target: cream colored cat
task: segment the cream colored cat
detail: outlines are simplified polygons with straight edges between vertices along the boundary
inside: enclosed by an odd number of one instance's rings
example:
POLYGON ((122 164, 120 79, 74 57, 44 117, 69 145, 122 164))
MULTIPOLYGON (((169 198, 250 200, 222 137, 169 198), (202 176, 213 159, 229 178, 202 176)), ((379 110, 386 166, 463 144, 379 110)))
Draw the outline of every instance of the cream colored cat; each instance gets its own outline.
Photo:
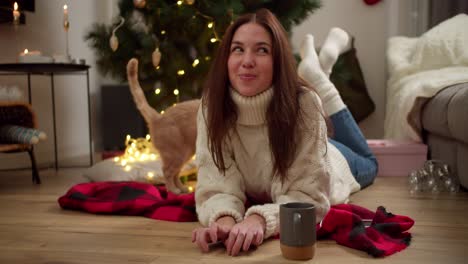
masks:
POLYGON ((192 100, 179 103, 176 105, 167 109, 164 114, 160 114, 148 104, 142 89, 138 81, 138 60, 134 58, 127 63, 127 76, 131 92, 137 107, 145 120, 148 126, 152 142, 155 147, 159 152, 162 163, 163 173, 167 188, 174 193, 187 192, 187 188, 182 184, 178 176, 184 164, 193 156, 195 152, 197 128, 196 127, 196 118, 200 100, 192 100))

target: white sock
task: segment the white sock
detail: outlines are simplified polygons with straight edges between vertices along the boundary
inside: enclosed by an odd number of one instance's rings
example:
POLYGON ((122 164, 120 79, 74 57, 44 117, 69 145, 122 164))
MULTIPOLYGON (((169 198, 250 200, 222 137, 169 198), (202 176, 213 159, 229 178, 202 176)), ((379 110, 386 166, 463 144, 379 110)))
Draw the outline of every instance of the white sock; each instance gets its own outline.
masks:
POLYGON ((300 55, 302 59, 298 66, 298 75, 310 84, 317 92, 320 96, 325 114, 329 116, 345 108, 346 107, 333 83, 329 79, 323 71, 320 65, 317 54, 315 50, 314 37, 308 33, 300 46, 300 55))
POLYGON ((320 84, 328 79, 321 68, 317 54, 315 50, 314 37, 310 34, 306 34, 305 38, 301 44, 300 51, 301 61, 298 66, 298 74, 312 86, 319 86, 320 84))
POLYGON ((323 70, 327 76, 330 76, 332 69, 338 58, 340 54, 350 49, 351 45, 351 40, 349 34, 345 31, 339 28, 335 27, 330 30, 326 39, 320 50, 319 55, 319 60, 323 70))

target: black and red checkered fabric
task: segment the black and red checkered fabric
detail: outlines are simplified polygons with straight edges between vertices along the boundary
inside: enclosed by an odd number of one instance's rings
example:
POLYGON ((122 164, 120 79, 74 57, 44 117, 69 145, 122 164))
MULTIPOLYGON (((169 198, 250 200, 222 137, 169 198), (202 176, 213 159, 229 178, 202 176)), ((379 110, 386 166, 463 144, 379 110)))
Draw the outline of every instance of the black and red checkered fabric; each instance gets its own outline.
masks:
POLYGON ((62 208, 67 209, 80 210, 98 214, 139 215, 155 219, 182 222, 186 222, 197 221, 194 198, 193 194, 185 194, 177 195, 166 191, 165 187, 157 187, 150 184, 135 182, 97 182, 93 183, 84 183, 75 185, 63 196, 59 198, 58 202, 62 208))
POLYGON ((317 227, 317 239, 331 238, 339 244, 364 251, 375 257, 381 257, 393 254, 406 248, 409 244, 411 240, 411 235, 408 231, 414 224, 414 220, 406 216, 396 215, 387 212, 385 208, 381 206, 374 212, 359 206, 351 204, 340 204, 332 207, 323 220, 317 227), (371 224, 369 226, 365 225, 367 221, 371 224))
MULTIPOLYGON (((98 182, 94 183, 84 183, 73 186, 65 195, 59 198, 58 202, 62 208, 67 209, 79 210, 99 214, 138 215, 161 220, 182 222, 197 221, 194 197, 194 193, 177 195, 166 191, 165 187, 157 187, 150 184, 134 182, 98 182)), ((404 249, 410 244, 411 234, 407 231, 413 226, 414 221, 406 216, 395 215, 387 212, 384 207, 378 207, 375 213, 359 206, 350 204, 333 205, 321 223, 317 225, 317 239, 333 239, 339 244, 366 252, 375 257, 388 256, 404 249), (366 223, 371 223, 368 227, 366 223)))

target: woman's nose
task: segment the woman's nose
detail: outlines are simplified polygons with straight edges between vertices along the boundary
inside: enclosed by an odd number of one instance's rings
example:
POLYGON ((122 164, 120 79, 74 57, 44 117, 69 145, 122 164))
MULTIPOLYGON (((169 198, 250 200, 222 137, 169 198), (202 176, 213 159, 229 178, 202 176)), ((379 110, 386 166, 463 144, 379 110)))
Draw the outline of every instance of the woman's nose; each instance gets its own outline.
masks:
POLYGON ((255 66, 255 59, 254 54, 253 54, 250 52, 245 52, 243 57, 242 60, 242 66, 245 67, 251 67, 255 66))

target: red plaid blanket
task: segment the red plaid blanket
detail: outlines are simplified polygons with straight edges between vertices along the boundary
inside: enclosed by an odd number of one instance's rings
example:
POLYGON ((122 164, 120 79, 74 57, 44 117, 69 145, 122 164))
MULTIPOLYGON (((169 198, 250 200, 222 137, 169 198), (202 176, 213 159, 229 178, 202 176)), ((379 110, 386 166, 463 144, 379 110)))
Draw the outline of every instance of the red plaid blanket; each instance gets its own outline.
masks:
MULTIPOLYGON (((75 185, 64 195, 57 200, 63 209, 83 210, 92 213, 128 215, 139 215, 160 220, 183 222, 197 221, 194 197, 193 193, 177 195, 166 191, 165 187, 159 187, 149 184, 134 182, 98 182, 94 183, 84 183, 75 185)), ((320 224, 317 224, 317 239, 333 239, 339 244, 364 251, 375 257, 387 256, 404 249, 410 244, 411 234, 407 231, 413 226, 414 221, 406 216, 395 215, 387 212, 384 207, 378 207, 375 213, 359 206, 350 204, 334 205, 320 224)))
POLYGON ((150 218, 169 221, 186 222, 193 222, 197 220, 195 209, 195 203, 193 193, 189 194, 176 195, 168 191, 163 187, 159 187, 149 184, 134 182, 96 182, 94 183, 84 183, 75 185, 63 196, 59 198, 58 202, 63 209, 69 209, 86 211, 91 213, 129 215, 141 215, 150 218))

